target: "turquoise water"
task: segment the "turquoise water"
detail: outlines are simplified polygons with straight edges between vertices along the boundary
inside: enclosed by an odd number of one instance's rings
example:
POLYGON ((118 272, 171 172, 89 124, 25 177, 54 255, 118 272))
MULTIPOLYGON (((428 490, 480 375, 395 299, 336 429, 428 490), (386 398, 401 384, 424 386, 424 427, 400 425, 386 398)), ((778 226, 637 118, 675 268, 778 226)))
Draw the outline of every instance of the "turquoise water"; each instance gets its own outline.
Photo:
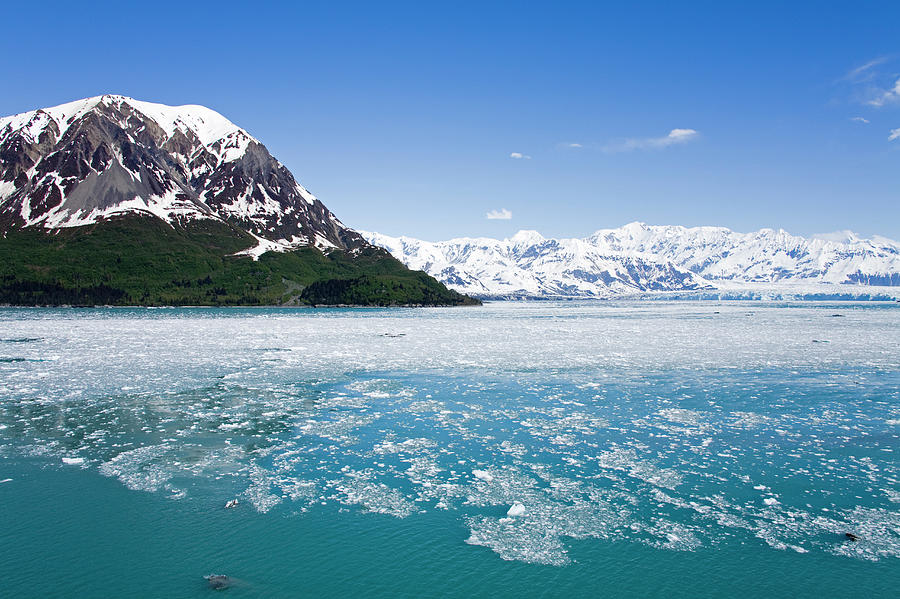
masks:
POLYGON ((0 310, 0 560, 4 596, 80 596, 203 597, 211 594, 203 575, 228 574, 227 597, 613 596, 624 597, 836 596, 894 597, 900 584, 900 310, 896 304, 647 302, 643 303, 497 303, 474 309, 373 310, 190 309, 0 310))

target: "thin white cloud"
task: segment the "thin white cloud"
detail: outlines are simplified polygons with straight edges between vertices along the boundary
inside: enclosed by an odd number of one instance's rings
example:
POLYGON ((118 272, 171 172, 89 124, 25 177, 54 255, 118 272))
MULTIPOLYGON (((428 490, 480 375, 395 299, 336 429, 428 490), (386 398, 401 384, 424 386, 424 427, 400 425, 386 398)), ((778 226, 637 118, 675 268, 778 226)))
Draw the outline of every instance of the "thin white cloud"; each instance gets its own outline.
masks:
POLYGON ((887 104, 900 101, 900 79, 899 77, 891 88, 884 90, 878 90, 875 95, 866 102, 866 104, 877 107, 881 107, 887 104))
POLYGON ((851 117, 851 121, 867 124, 871 122, 867 119, 863 117, 857 116, 855 117, 851 117))
POLYGON ((662 146, 666 146, 678 143, 683 143, 689 141, 697 136, 698 132, 693 129, 674 129, 665 137, 654 141, 656 144, 662 146))
POLYGON ((486 218, 490 220, 508 220, 512 219, 512 212, 504 208, 497 210, 492 210, 486 213, 486 218))
POLYGON ((583 149, 588 146, 585 144, 578 142, 558 142, 555 146, 556 149, 561 150, 578 150, 583 149))
POLYGON ((531 159, 531 156, 518 152, 511 152, 509 156, 510 158, 520 160, 522 159, 529 160, 531 159))
POLYGON ((890 60, 890 56, 881 56, 865 63, 849 71, 843 78, 844 80, 856 82, 871 78, 873 75, 873 68, 890 60))
POLYGON ((900 139, 900 128, 890 130, 890 134, 888 140, 890 141, 894 141, 900 139))
POLYGON ((645 149, 658 149, 689 142, 695 139, 699 136, 699 132, 693 129, 677 128, 672 130, 666 135, 661 137, 649 138, 630 138, 618 143, 612 144, 605 147, 603 151, 610 152, 621 152, 645 149))

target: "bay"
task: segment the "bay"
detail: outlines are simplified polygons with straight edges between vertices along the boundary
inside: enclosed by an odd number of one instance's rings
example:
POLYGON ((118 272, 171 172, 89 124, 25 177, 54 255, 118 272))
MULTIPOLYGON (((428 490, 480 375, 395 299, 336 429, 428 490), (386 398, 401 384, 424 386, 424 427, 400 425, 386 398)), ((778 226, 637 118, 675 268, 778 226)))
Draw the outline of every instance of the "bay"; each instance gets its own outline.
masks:
POLYGON ((466 309, 0 309, 0 481, 0 575, 12 596, 103 596, 190 597, 210 594, 204 575, 228 574, 228 595, 250 597, 600 596, 818 596, 849 592, 888 597, 900 583, 900 477, 900 309, 890 303, 646 302, 498 302, 466 309))

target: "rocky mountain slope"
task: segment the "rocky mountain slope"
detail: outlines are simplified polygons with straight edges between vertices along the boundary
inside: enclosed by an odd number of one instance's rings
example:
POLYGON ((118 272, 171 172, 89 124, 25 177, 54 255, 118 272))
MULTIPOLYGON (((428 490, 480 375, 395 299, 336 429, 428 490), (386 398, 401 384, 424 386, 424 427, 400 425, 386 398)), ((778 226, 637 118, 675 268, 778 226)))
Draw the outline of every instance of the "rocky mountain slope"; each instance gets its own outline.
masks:
POLYGON ((719 227, 650 226, 633 222, 618 229, 603 229, 584 239, 547 239, 535 232, 523 231, 506 240, 461 238, 440 242, 428 242, 406 237, 391 237, 375 233, 361 232, 371 242, 384 248, 412 268, 422 269, 454 289, 482 297, 611 297, 644 292, 731 289, 741 285, 794 286, 851 285, 900 286, 900 244, 885 238, 860 239, 849 233, 840 238, 804 238, 769 229, 743 234, 719 227))
POLYGON ((275 303, 452 304, 469 302, 421 273, 413 273, 339 221, 316 197, 309 193, 259 141, 221 115, 203 106, 166 106, 115 95, 106 95, 0 118, 0 304, 85 303, 239 303, 266 304, 275 303), (264 265, 247 265, 265 256, 264 265), (293 255, 275 257, 270 250, 293 255))
POLYGON ((225 221, 269 242, 262 247, 298 247, 311 244, 321 248, 352 248, 366 245, 356 233, 343 225, 323 204, 299 184, 282 164, 273 158, 260 142, 213 110, 200 106, 166 106, 114 95, 104 95, 0 119, 0 230, 37 225, 49 229, 87 225, 124 213, 146 213, 174 223, 198 219, 215 219, 225 221))

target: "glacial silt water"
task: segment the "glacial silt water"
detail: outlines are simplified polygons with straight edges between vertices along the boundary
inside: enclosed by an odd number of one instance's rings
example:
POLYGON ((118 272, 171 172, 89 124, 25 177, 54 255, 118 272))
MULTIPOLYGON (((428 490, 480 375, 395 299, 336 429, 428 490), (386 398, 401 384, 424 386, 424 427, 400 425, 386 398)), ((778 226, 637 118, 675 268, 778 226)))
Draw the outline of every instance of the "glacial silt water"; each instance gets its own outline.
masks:
POLYGON ((0 309, 0 576, 4 597, 203 597, 212 594, 204 575, 229 575, 225 597, 733 597, 895 597, 900 577, 900 304, 685 302, 499 303, 467 309, 0 309))

